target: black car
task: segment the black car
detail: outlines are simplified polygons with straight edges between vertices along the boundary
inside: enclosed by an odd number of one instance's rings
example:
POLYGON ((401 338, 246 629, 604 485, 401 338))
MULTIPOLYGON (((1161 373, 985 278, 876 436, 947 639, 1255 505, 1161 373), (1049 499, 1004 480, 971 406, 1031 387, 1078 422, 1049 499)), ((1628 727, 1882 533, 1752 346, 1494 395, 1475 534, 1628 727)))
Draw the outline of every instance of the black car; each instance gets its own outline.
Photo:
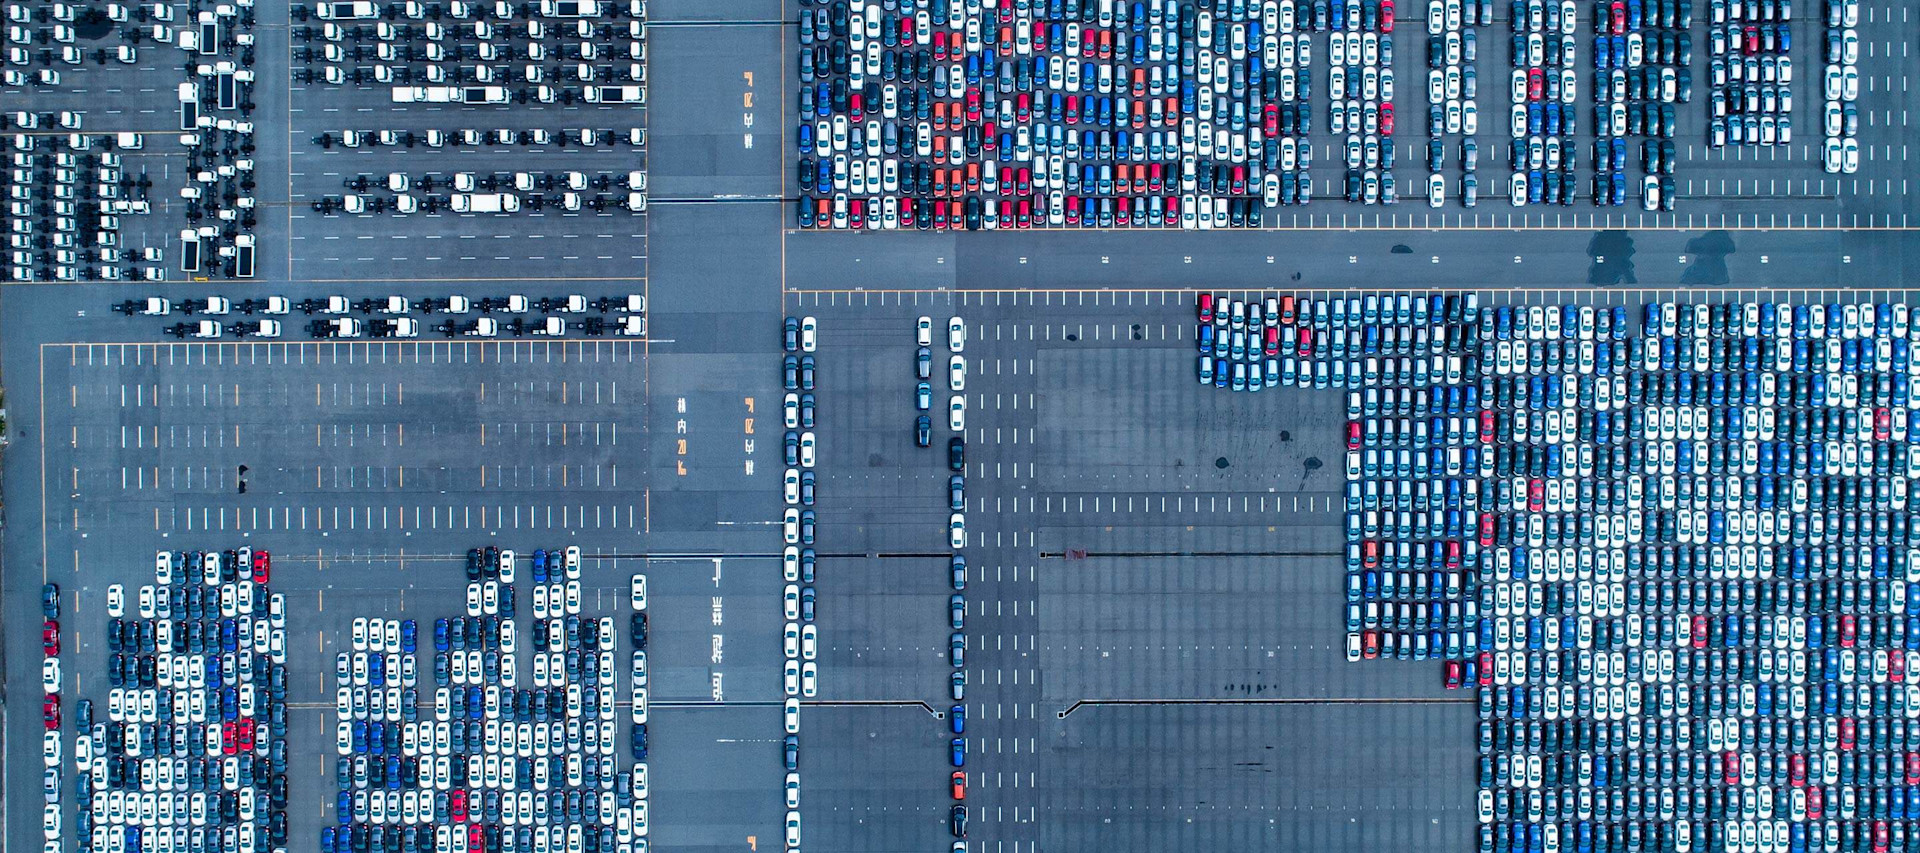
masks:
POLYGON ((965 487, 965 479, 963 474, 955 474, 950 477, 949 483, 950 499, 950 508, 954 510, 963 510, 965 505, 964 493, 965 487))
POLYGON ((799 323, 797 318, 789 316, 785 318, 783 344, 785 351, 794 352, 798 350, 799 340, 799 323))
POLYGON ((963 805, 955 805, 951 808, 950 817, 950 829, 953 837, 960 839, 966 839, 967 808, 963 805))
POLYGON ((785 766, 788 771, 797 771, 798 753, 798 737, 790 734, 785 736, 784 743, 784 758, 785 766))
POLYGON ((931 434, 931 421, 929 416, 921 415, 916 418, 915 437, 916 445, 923 448, 930 446, 931 434))
MULTIPOLYGON (((956 436, 949 439, 949 464, 952 471, 961 472, 965 469, 964 454, 965 442, 963 438, 956 436)), ((922 421, 926 420, 926 416, 922 416, 922 421)))

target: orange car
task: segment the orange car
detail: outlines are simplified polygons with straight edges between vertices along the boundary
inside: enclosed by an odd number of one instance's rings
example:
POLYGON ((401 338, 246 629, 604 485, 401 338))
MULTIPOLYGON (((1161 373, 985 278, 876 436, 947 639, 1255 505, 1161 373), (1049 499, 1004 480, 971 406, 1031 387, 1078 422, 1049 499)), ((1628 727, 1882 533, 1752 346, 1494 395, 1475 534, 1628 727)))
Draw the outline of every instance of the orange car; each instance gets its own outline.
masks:
POLYGON ((955 800, 964 800, 966 795, 966 784, 964 771, 955 770, 951 776, 951 786, 952 798, 955 800))

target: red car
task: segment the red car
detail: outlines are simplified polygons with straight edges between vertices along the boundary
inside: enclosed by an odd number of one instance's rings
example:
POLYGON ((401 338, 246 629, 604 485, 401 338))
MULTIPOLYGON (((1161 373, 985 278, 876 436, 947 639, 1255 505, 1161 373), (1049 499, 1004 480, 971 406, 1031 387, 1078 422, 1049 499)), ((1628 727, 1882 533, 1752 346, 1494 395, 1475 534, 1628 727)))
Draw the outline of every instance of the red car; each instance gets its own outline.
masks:
POLYGON ((1270 326, 1265 328, 1264 332, 1265 338, 1265 344, 1264 351, 1267 356, 1277 356, 1279 351, 1278 346, 1279 335, 1277 327, 1270 326))
POLYGON ((46 620, 43 627, 42 637, 43 653, 49 657, 57 656, 60 652, 60 627, 57 620, 46 620))
POLYGON ((1850 751, 1854 749, 1856 737, 1856 726, 1853 718, 1842 717, 1839 722, 1840 749, 1850 751))
POLYGON ((1363 645, 1362 653, 1364 659, 1377 659, 1380 653, 1379 631, 1374 630, 1367 630, 1362 633, 1363 645))
POLYGON ((1539 68, 1532 68, 1527 71, 1527 87, 1528 99, 1532 101, 1540 101, 1544 99, 1545 93, 1544 72, 1539 68))
POLYGON ((236 754, 238 747, 237 727, 235 721, 224 721, 221 727, 221 746, 223 754, 230 755, 236 754))
POLYGON ((265 584, 269 582, 270 572, 270 552, 263 550, 258 550, 253 553, 252 567, 253 579, 256 584, 265 584))
POLYGON ((1904 680, 1904 653, 1896 650, 1889 653, 1888 676, 1890 682, 1901 684, 1904 680))
POLYGON ((1357 422, 1350 421, 1347 425, 1347 437, 1346 442, 1348 450, 1357 450, 1361 445, 1361 425, 1357 422))
POLYGON ((484 849, 484 828, 482 824, 476 823, 468 824, 469 850, 479 850, 484 849))
POLYGON ((1382 33, 1389 33, 1393 31, 1394 23, 1394 11, 1395 5, 1393 0, 1381 0, 1379 11, 1379 28, 1382 33))
POLYGON ((1811 820, 1820 820, 1823 814, 1824 802, 1823 789, 1819 786, 1809 786, 1807 790, 1807 817, 1811 820))
POLYGON ((1887 821, 1877 819, 1873 824, 1872 847, 1873 853, 1888 853, 1889 847, 1889 838, 1887 821))
POLYGON ((1492 514, 1482 514, 1480 521, 1480 542, 1482 547, 1493 547, 1497 528, 1495 518, 1492 514))
POLYGON ((1480 686, 1488 686, 1492 684, 1493 676, 1493 660, 1490 652, 1483 651, 1478 654, 1478 682, 1480 686))
POLYGON ((1369 539, 1362 542, 1362 553, 1363 567, 1369 569, 1378 568, 1380 560, 1380 546, 1378 540, 1369 539))
POLYGON ((1296 314, 1295 297, 1291 295, 1285 295, 1280 298, 1281 316, 1281 323, 1291 325, 1296 321, 1296 314))
POLYGON ((1723 775, 1726 785, 1738 785, 1740 777, 1740 762, 1738 754, 1733 752, 1729 752, 1724 755, 1723 766, 1723 775))
POLYGON ((1459 661, 1448 660, 1445 664, 1445 689, 1460 689, 1462 680, 1462 667, 1459 661))
POLYGON ((1874 433, 1875 440, 1884 441, 1889 440, 1891 423, 1890 412, 1887 408, 1879 408, 1875 410, 1874 433))
POLYGON ((1708 619, 1704 616, 1694 616, 1692 622, 1691 638, 1694 649, 1704 649, 1708 642, 1708 619))
POLYGON ((1391 136, 1394 132, 1395 122, 1393 105, 1389 102, 1380 105, 1379 126, 1380 135, 1391 136))
POLYGON ((1911 785, 1920 784, 1920 753, 1907 752, 1905 756, 1905 768, 1906 784, 1911 785))
POLYGON ((253 753, 256 748, 254 727, 250 720, 241 720, 238 726, 238 748, 241 753, 253 753))
POLYGON ((1610 7, 1610 17, 1611 33, 1615 35, 1621 35, 1625 33, 1627 20, 1626 13, 1626 5, 1624 0, 1614 0, 1610 7))
POLYGON ((43 721, 45 730, 50 731, 59 730, 61 722, 61 709, 59 696, 55 695, 46 698, 43 704, 43 721))
POLYGON ((1840 634, 1839 638, 1840 644, 1843 648, 1851 648, 1855 645, 1857 628, 1856 617, 1852 615, 1842 615, 1840 621, 1840 634))
POLYGON ((1496 421, 1494 413, 1489 410, 1483 410, 1480 415, 1479 439, 1482 444, 1491 444, 1494 440, 1496 421))
POLYGON ((1789 780, 1791 785, 1795 787, 1804 787, 1806 783, 1806 763, 1804 755, 1794 754, 1789 761, 1789 780))
POLYGON ((1528 509, 1532 512, 1544 512, 1544 481, 1540 479, 1530 479, 1528 487, 1528 509))
POLYGON ((964 800, 966 795, 966 785, 964 772, 956 770, 951 775, 951 792, 953 800, 964 800))
POLYGON ((1757 26, 1745 26, 1742 39, 1744 52, 1749 55, 1757 54, 1761 47, 1760 35, 1757 26))

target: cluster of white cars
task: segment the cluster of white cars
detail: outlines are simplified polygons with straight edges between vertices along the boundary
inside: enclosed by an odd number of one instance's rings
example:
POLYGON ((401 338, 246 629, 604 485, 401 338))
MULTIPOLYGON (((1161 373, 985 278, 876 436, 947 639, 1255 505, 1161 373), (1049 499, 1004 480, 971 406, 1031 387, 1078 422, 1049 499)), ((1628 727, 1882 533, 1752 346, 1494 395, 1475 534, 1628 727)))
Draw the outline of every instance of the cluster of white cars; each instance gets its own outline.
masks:
POLYGON ((1825 28, 1824 123, 1823 166, 1827 173, 1850 174, 1857 172, 1860 160, 1860 146, 1857 138, 1860 112, 1857 102, 1861 86, 1861 76, 1857 66, 1861 53, 1861 39, 1856 27, 1859 22, 1859 0, 1825 0, 1825 28))
POLYGON ((448 4, 416 1, 400 3, 325 0, 293 9, 295 81, 333 86, 385 86, 395 104, 445 104, 498 105, 520 103, 644 104, 646 99, 646 8, 644 0, 541 0, 538 4, 457 0, 448 4))
POLYGON ((7 123, 24 132, 9 137, 6 189, 8 204, 8 278, 14 281, 161 280, 166 277, 163 246, 132 246, 123 236, 123 217, 151 213, 145 170, 128 164, 121 150, 141 148, 140 134, 100 135, 73 132, 51 139, 39 136, 49 131, 75 131, 83 124, 80 112, 59 112, 58 128, 42 127, 41 117, 29 111, 7 113, 7 123))
MULTIPOLYGON (((432 836, 434 850, 475 850, 483 822, 555 851, 616 850, 625 853, 647 850, 647 766, 641 757, 629 772, 616 764, 617 630, 613 617, 582 617, 581 551, 573 548, 535 552, 531 629, 524 633, 515 615, 516 552, 487 549, 482 566, 470 565, 464 618, 436 620, 432 635, 432 682, 420 669, 414 621, 356 617, 350 628, 351 651, 340 651, 335 668, 339 794, 335 822, 322 830, 322 853, 348 849, 350 838, 374 830, 432 836), (517 659, 531 657, 531 686, 520 684, 517 659)), ((632 655, 634 727, 644 730, 647 708, 644 652, 632 655)), ((634 575, 630 601, 644 612, 645 578, 634 575)), ((633 751, 643 754, 644 734, 633 751)))

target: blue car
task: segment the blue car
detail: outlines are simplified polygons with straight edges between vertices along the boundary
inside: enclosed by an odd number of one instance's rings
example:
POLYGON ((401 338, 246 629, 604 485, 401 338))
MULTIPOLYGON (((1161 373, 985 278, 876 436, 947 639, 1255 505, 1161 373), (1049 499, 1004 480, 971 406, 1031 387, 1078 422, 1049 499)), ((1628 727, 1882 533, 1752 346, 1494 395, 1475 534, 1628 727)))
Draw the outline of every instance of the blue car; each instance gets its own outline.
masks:
POLYGON ((447 618, 441 618, 436 620, 434 631, 434 644, 436 651, 445 652, 449 650, 449 623, 447 618))
POLYGON ((950 710, 950 722, 952 734, 964 734, 965 722, 965 710, 963 705, 953 705, 950 710))
POLYGON ((417 642, 417 627, 414 619, 402 620, 400 634, 402 651, 406 653, 415 653, 417 642))
POLYGON ((964 767, 966 750, 965 739, 957 737, 950 740, 951 756, 951 762, 952 766, 957 768, 964 767))

